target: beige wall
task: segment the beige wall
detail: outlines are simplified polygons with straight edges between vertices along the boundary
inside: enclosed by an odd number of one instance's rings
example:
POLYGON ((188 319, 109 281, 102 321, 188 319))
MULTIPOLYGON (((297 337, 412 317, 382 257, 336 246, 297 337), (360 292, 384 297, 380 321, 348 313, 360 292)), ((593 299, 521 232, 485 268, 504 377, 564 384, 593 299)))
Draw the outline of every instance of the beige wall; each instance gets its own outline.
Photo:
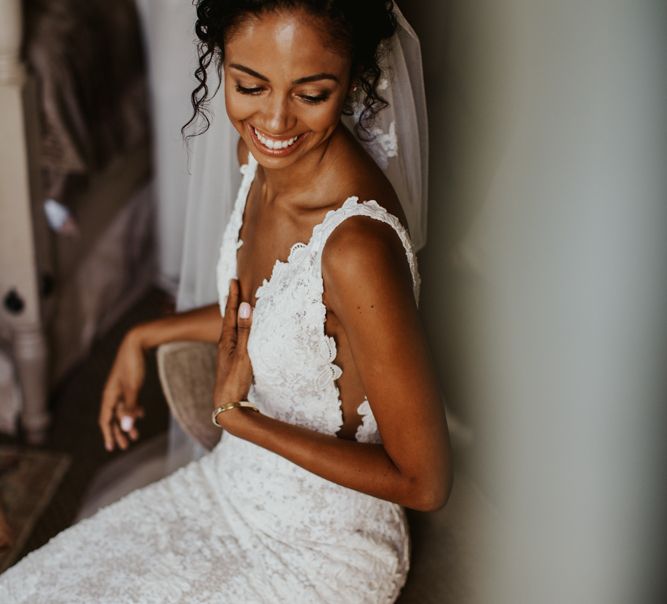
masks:
POLYGON ((479 250, 473 249, 468 237, 481 209, 488 200, 489 191, 501 160, 503 146, 507 144, 511 60, 508 47, 510 39, 507 11, 494 1, 475 2, 475 9, 462 2, 445 2, 403 1, 401 5, 421 37, 429 110, 431 159, 428 245, 420 256, 423 279, 422 311, 432 337, 431 343, 438 365, 449 406, 469 423, 475 396, 470 390, 479 357, 474 350, 472 334, 482 329, 473 308, 479 303, 479 250))
POLYGON ((488 602, 599 603, 645 602, 656 595, 650 571, 659 532, 657 496, 663 494, 658 452, 663 452, 665 342, 667 207, 665 171, 667 152, 666 5, 658 1, 523 2, 518 0, 438 1, 404 0, 400 3, 422 37, 430 108, 432 150, 429 241, 420 261, 424 280, 422 307, 448 402, 473 428, 477 478, 503 511, 498 527, 508 532, 498 545, 500 563, 480 570, 480 578, 493 580, 488 602))

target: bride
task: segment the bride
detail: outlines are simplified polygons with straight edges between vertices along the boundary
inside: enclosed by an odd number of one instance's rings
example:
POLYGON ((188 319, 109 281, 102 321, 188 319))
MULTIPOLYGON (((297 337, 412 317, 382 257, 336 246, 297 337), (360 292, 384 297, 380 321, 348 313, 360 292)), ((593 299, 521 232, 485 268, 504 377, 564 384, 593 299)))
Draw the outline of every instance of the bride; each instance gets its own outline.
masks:
POLYGON ((385 43, 395 35, 398 10, 390 0, 199 0, 196 28, 200 41, 199 83, 192 96, 196 115, 209 97, 205 70, 213 59, 224 69, 224 91, 228 116, 240 135, 238 150, 244 176, 232 215, 223 237, 217 273, 220 303, 136 326, 123 339, 104 391, 99 420, 106 447, 126 449, 138 436, 136 421, 143 413, 135 398, 144 377, 144 350, 172 340, 198 340, 218 343, 218 371, 212 399, 212 421, 224 431, 214 451, 160 481, 135 492, 57 536, 0 577, 1 602, 158 602, 369 602, 393 602, 398 595, 408 572, 409 544, 403 507, 433 511, 446 503, 451 483, 450 449, 443 406, 416 305, 419 282, 414 251, 398 196, 382 171, 340 119, 357 101, 357 136, 372 140, 374 120, 387 104, 382 95, 384 77, 379 65, 385 43))

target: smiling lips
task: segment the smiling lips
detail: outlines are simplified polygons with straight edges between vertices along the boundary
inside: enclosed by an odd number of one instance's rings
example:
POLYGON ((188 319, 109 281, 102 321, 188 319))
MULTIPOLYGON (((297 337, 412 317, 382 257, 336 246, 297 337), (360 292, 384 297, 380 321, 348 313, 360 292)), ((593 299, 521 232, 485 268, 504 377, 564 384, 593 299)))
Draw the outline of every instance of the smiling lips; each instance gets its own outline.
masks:
POLYGON ((264 152, 274 156, 279 155, 281 156, 289 154, 296 147, 298 142, 303 138, 303 134, 292 137, 288 139, 277 139, 270 137, 256 129, 255 127, 251 126, 249 128, 255 142, 264 152))

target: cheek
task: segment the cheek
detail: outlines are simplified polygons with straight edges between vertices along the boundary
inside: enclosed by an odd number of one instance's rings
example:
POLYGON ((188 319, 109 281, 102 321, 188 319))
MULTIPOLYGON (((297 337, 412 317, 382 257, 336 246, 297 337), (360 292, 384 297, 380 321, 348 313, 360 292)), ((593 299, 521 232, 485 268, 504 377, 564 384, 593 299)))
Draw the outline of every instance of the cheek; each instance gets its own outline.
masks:
POLYGON ((233 122, 237 122, 246 119, 254 113, 254 108, 253 97, 246 98, 233 92, 229 93, 225 92, 225 100, 226 110, 230 120, 233 122))
POLYGON ((323 106, 308 108, 302 112, 302 122, 308 126, 312 131, 326 131, 335 128, 340 120, 343 102, 341 101, 337 102, 332 99, 323 106))

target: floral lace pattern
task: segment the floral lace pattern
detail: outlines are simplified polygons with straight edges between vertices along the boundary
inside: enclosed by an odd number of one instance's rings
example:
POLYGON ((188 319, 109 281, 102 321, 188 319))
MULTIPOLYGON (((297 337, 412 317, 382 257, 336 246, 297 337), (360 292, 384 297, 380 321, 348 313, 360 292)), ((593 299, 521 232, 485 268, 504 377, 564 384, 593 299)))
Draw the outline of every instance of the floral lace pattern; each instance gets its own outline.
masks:
MULTIPOLYGON (((298 242, 293 245, 286 261, 276 260, 269 280, 265 279, 256 292, 257 299, 248 346, 256 380, 249 396, 265 413, 285 421, 330 434, 337 434, 343 423, 340 396, 336 381, 343 373, 335 361, 337 349, 335 340, 325 333, 326 308, 322 300, 323 286, 321 270, 321 257, 326 241, 335 228, 349 217, 363 215, 388 223, 394 228, 403 243, 413 279, 415 300, 419 297, 420 280, 416 260, 408 234, 397 218, 373 200, 361 202, 354 196, 347 199, 340 208, 328 212, 321 223, 315 226, 308 243, 298 242)), ((256 161, 250 156, 230 223, 222 243, 218 275, 218 284, 221 309, 223 313, 230 279, 236 277, 236 252, 245 204, 256 168, 256 161)), ((356 433, 358 442, 382 442, 368 400, 364 399, 356 410, 363 420, 356 433)))
MULTIPOLYGON (((196 603, 256 604, 276 602, 374 604, 395 602, 409 568, 409 543, 405 515, 400 506, 332 483, 258 446, 225 433, 213 451, 166 478, 133 493, 65 531, 0 576, 0 602, 29 604, 196 603)), ((277 261, 270 276, 259 288, 248 348, 256 380, 248 397, 268 415, 334 435, 343 423, 336 381, 342 373, 336 362, 336 342, 324 332, 326 309, 322 300, 321 254, 329 234, 348 216, 367 215, 391 224, 404 244, 418 298, 419 277, 409 238, 397 219, 374 202, 349 198, 314 228, 310 241, 293 245, 286 262, 277 261)), ((229 280, 236 275, 236 253, 244 206, 256 166, 252 158, 246 166, 237 201, 223 238, 217 271, 221 310, 225 309, 229 280)), ((357 441, 381 442, 369 402, 365 399, 358 408, 363 421, 357 432, 357 441)))
MULTIPOLYGON (((386 172, 389 165, 389 160, 398 156, 398 139, 396 131, 396 122, 392 120, 389 124, 386 131, 377 126, 370 127, 368 130, 368 137, 359 141, 369 153, 379 167, 386 172)), ((353 107, 353 112, 352 116, 355 123, 359 123, 364 107, 362 103, 356 103, 353 107)), ((387 89, 389 85, 387 78, 382 78, 378 86, 378 90, 383 91, 387 89)))

